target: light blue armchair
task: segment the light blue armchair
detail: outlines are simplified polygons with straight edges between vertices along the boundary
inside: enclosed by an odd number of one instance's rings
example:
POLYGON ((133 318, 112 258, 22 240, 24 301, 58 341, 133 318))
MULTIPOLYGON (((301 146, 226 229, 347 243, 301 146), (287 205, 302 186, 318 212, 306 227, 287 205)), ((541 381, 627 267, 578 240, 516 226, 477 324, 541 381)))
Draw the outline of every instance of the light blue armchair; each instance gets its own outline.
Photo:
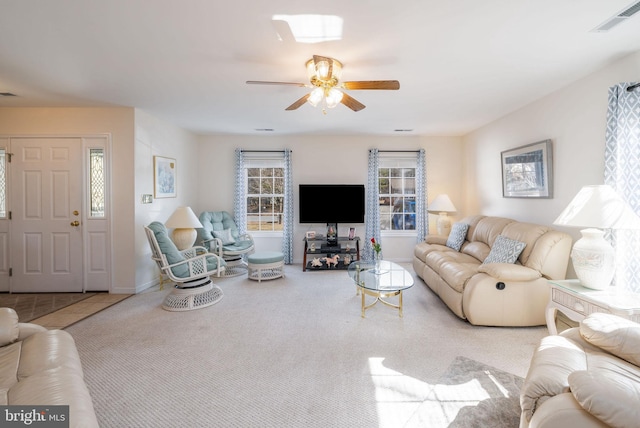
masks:
POLYGON ((205 211, 200 214, 199 219, 204 228, 198 229, 198 243, 213 253, 220 255, 227 263, 224 276, 234 276, 248 273, 247 272, 246 256, 253 253, 255 249, 253 237, 249 234, 240 235, 236 224, 233 218, 228 212, 224 211, 213 212, 205 211))

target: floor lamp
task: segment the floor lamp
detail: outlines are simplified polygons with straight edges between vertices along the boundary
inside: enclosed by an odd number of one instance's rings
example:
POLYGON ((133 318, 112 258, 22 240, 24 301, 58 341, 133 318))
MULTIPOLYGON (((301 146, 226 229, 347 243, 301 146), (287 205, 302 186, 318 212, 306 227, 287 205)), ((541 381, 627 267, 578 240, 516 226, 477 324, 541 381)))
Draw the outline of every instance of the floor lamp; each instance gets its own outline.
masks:
POLYGON ((640 229, 640 219, 620 196, 609 185, 592 185, 583 187, 555 221, 555 225, 586 228, 581 230, 582 238, 575 242, 571 254, 571 259, 577 276, 583 286, 593 289, 602 290, 610 285, 615 273, 615 252, 610 243, 604 239, 604 229, 640 229))
POLYGON ((451 230, 451 220, 448 215, 457 211, 447 194, 440 194, 428 206, 427 211, 431 213, 437 213, 439 214, 436 225, 438 235, 448 236, 451 230))
POLYGON ((177 208, 167 221, 166 220, 165 226, 169 228, 173 228, 172 239, 176 246, 180 250, 184 250, 192 247, 195 242, 197 235, 196 228, 202 228, 203 226, 190 207, 181 206, 177 208))

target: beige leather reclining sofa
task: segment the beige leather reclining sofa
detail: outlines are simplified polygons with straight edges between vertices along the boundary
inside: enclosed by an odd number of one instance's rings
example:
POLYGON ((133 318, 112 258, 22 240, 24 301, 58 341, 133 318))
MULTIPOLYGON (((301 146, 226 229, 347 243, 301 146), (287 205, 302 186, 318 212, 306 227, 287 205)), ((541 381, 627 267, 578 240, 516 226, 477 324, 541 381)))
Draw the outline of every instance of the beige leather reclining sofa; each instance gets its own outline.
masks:
POLYGON ((476 215, 465 218, 455 224, 449 237, 428 235, 423 242, 415 246, 413 264, 414 270, 457 316, 475 325, 498 326, 532 326, 545 324, 545 310, 549 297, 548 279, 565 279, 572 241, 569 235, 541 225, 520 222, 506 218, 476 215), (493 262, 504 254, 517 256, 514 262, 493 262), (516 243, 520 250, 520 254, 513 254, 509 245, 516 243), (460 235, 456 241, 456 232, 460 235))
POLYGON ((0 404, 5 405, 38 406, 69 405, 69 426, 80 428, 99 427, 89 392, 84 382, 80 359, 73 339, 70 334, 62 330, 48 330, 38 325, 27 323, 19 323, 17 313, 11 308, 0 308, 0 404))
POLYGON ((521 390, 520 400, 522 411, 520 428, 590 427, 640 427, 640 324, 607 313, 593 313, 584 319, 578 327, 563 331, 560 335, 543 338, 532 359, 528 373, 521 390))

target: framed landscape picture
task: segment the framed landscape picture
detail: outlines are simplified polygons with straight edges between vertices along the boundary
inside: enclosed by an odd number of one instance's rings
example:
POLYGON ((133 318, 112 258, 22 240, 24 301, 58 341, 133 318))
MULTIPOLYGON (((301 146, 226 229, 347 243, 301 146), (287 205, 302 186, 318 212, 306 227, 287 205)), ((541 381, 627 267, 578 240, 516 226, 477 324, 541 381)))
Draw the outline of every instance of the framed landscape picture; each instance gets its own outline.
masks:
POLYGON ((154 156, 154 198, 169 198, 176 197, 176 160, 170 158, 159 156, 154 156))
POLYGON ((553 189, 552 184, 552 143, 550 139, 501 152, 503 191, 503 197, 508 198, 552 198, 553 189))

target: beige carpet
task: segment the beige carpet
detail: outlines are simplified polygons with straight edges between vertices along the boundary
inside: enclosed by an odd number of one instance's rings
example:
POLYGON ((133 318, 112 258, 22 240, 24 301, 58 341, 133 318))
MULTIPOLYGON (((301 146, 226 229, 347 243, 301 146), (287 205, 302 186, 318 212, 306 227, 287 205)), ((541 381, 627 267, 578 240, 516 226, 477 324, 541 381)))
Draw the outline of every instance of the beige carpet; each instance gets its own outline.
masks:
MULTIPOLYGON (((546 328, 497 328, 475 327, 455 317, 420 280, 405 293, 403 319, 390 307, 378 305, 367 311, 367 318, 360 318, 360 301, 345 271, 302 272, 300 266, 285 266, 286 278, 258 283, 242 277, 216 279, 226 296, 219 303, 207 308, 189 312, 168 312, 159 307, 167 291, 150 291, 134 296, 66 329, 75 337, 101 427, 377 427, 450 426, 475 410, 492 409, 497 402, 509 402, 511 416, 516 411, 517 377, 525 377, 533 351, 546 332, 546 328), (471 359, 476 368, 461 369, 463 373, 481 373, 466 380, 460 376, 460 358, 471 359), (445 400, 453 394, 456 400, 445 400)), ((501 427, 517 426, 512 418, 496 417, 489 426, 501 427)), ((483 420, 476 416, 466 420, 483 420)))

